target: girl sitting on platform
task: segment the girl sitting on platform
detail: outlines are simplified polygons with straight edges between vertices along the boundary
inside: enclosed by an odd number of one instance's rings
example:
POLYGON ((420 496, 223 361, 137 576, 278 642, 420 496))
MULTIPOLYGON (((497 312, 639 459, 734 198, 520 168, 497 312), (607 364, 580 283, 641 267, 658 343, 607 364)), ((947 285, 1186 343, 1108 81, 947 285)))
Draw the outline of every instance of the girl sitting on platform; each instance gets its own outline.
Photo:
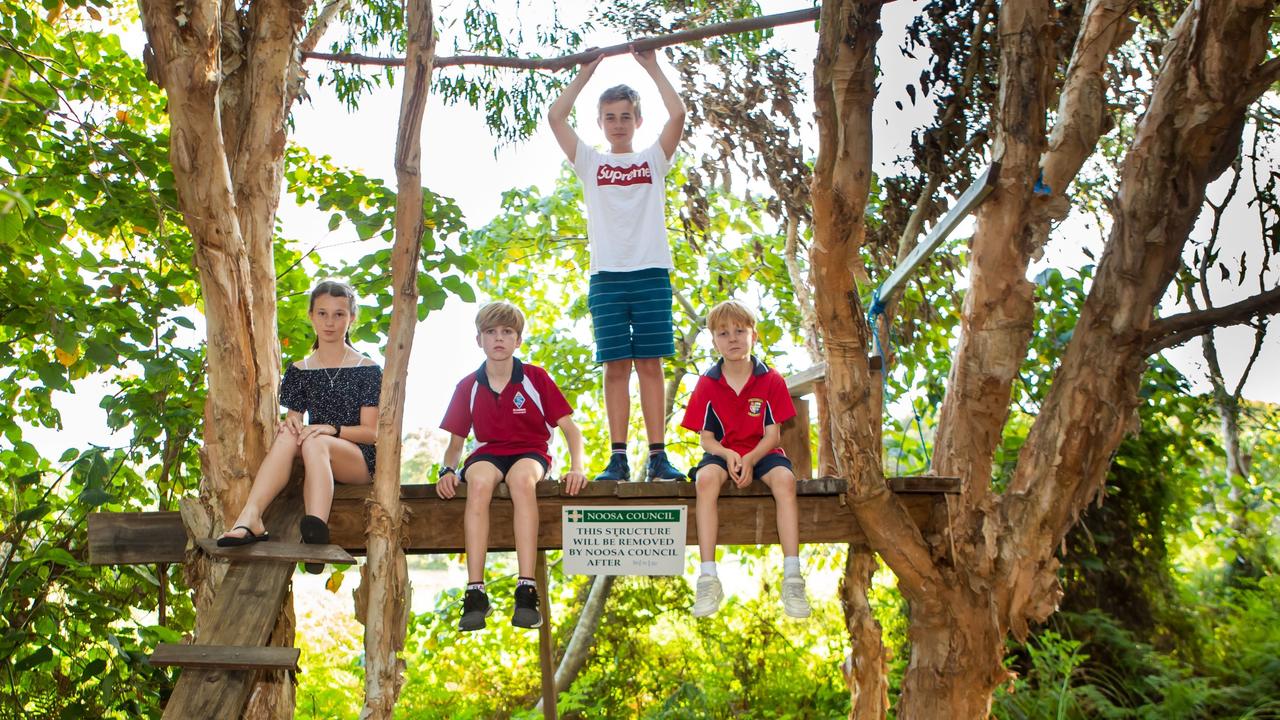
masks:
MULTIPOLYGON (((348 332, 356 313, 356 296, 350 285, 332 279, 318 283, 310 294, 309 317, 316 336, 311 355, 288 367, 281 384, 280 402, 288 410, 271 447, 258 470, 245 505, 230 530, 217 539, 220 546, 244 545, 268 539, 262 516, 269 503, 286 487, 296 456, 301 455, 305 471, 303 496, 306 514, 300 524, 304 543, 327 544, 329 540, 328 518, 334 490, 334 481, 346 484, 370 484, 375 464, 375 443, 382 372, 379 366, 351 346, 348 332)), ((307 563, 307 572, 321 573, 323 564, 307 563)))

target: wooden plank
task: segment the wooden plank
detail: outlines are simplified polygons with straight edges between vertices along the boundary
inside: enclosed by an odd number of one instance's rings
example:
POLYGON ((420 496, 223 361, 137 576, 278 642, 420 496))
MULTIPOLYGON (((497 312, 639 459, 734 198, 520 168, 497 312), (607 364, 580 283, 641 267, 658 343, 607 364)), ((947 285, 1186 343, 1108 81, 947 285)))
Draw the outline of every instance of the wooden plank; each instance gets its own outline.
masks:
POLYGON ((291 647, 247 647, 179 644, 159 644, 150 656, 149 663, 154 666, 161 667, 177 666, 187 668, 204 668, 254 670, 258 669, 298 671, 299 649, 291 647))
MULTIPOLYGON (((456 498, 447 502, 436 499, 407 500, 404 507, 412 516, 407 525, 407 553, 462 552, 464 501, 456 498)), ((771 496, 734 496, 728 492, 720 498, 720 545, 777 544, 775 506, 771 496)), ((842 495, 800 495, 798 499, 801 541, 805 543, 855 542, 865 539, 842 495)), ((559 549, 561 545, 561 508, 565 506, 682 505, 689 508, 687 544, 696 544, 695 498, 691 494, 687 497, 629 498, 607 497, 549 497, 539 499, 540 524, 538 545, 544 549, 559 549)), ((364 543, 363 500, 335 499, 330 518, 332 541, 356 555, 361 553, 364 543)), ((497 552, 514 549, 512 505, 500 500, 491 504, 489 548, 497 552)), ((899 497, 915 521, 927 530, 931 509, 943 500, 938 494, 905 494, 899 497)), ((689 483, 671 483, 671 487, 692 491, 689 483)))
POLYGON ((793 398, 811 394, 815 383, 825 378, 827 366, 825 362, 787 377, 786 381, 789 392, 793 398))
POLYGON ((200 548, 214 558, 236 562, 269 562, 288 563, 311 562, 326 564, 354 564, 355 559, 338 545, 325 545, 277 542, 272 540, 234 547, 218 547, 214 538, 202 538, 196 541, 200 548))
MULTIPOLYGON (((196 636, 201 644, 246 647, 260 647, 268 644, 295 568, 291 565, 272 563, 231 563, 210 607, 198 614, 196 636)), ((236 720, 240 717, 259 671, 238 669, 190 668, 183 670, 165 707, 164 718, 175 720, 236 720)), ((292 484, 268 509, 264 517, 266 528, 279 542, 300 542, 299 523, 304 512, 296 484, 292 484)), ((359 515, 363 526, 364 508, 362 504, 347 511, 359 515)))
POLYGON ((813 469, 808 400, 796 397, 792 399, 797 414, 782 424, 780 446, 792 463, 794 475, 798 478, 808 478, 813 476, 813 469))
POLYGON ((106 513, 91 513, 88 518, 87 539, 89 563, 95 565, 146 564, 164 562, 185 562, 187 535, 178 512, 152 512, 106 513))

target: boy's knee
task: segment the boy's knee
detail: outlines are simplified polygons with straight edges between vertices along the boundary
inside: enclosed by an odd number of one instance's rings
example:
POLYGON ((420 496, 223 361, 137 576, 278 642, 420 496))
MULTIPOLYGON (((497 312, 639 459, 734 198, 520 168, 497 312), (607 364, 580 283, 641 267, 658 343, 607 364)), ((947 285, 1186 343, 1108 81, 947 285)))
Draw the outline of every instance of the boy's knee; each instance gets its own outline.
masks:
POLYGON ((729 474, 723 469, 716 465, 706 465, 699 469, 696 474, 695 481, 695 488, 698 493, 713 491, 718 491, 720 487, 727 478, 729 474))
POLYGON ((767 483, 774 495, 783 494, 795 495, 796 490, 796 485, 797 481, 793 472, 789 469, 785 467, 776 467, 760 478, 767 483))
POLYGON ((534 460, 524 459, 517 462, 506 475, 505 480, 511 492, 531 493, 535 490, 537 482, 541 479, 543 472, 542 466, 534 460))
POLYGON ((634 360, 634 362, 637 374, 645 376, 657 375, 662 376, 661 358, 643 358, 634 360))
POLYGON ((604 364, 604 374, 606 380, 613 380, 629 378, 631 371, 633 361, 629 358, 616 360, 606 361, 604 364))

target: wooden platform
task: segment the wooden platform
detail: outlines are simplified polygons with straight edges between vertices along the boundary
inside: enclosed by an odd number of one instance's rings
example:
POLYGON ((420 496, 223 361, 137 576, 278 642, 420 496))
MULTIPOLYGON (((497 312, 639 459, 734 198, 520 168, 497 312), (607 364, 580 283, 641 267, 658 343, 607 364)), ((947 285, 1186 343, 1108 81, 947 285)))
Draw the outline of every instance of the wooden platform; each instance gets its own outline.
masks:
MULTIPOLYGON (((188 539, 178 512, 166 513, 96 513, 89 516, 89 560, 94 565, 182 562, 188 539)), ((538 484, 540 517, 539 548, 560 549, 562 506, 605 506, 682 505, 689 507, 687 543, 696 545, 695 488, 691 482, 657 483, 590 482, 577 497, 567 495, 562 484, 548 480, 538 484)), ((460 496, 448 501, 437 497, 434 485, 403 485, 401 495, 409 515, 407 553, 416 554, 462 551, 465 486, 460 489, 460 496)), ((801 542, 856 542, 865 538, 845 503, 846 482, 841 479, 825 478, 797 482, 801 542)), ((745 488, 725 487, 719 500, 720 517, 719 544, 724 545, 777 544, 775 509, 769 489, 758 481, 745 488)), ((330 519, 331 542, 352 555, 365 554, 364 506, 371 487, 337 487, 330 519)), ((889 487, 899 496, 919 526, 929 527, 946 494, 960 491, 957 478, 923 477, 890 478, 889 487)), ((505 484, 498 485, 491 507, 490 550, 513 550, 512 508, 505 484)), ((243 548, 217 549, 220 555, 266 553, 285 543, 274 540, 243 548)), ((328 559, 324 562, 352 562, 328 559)))

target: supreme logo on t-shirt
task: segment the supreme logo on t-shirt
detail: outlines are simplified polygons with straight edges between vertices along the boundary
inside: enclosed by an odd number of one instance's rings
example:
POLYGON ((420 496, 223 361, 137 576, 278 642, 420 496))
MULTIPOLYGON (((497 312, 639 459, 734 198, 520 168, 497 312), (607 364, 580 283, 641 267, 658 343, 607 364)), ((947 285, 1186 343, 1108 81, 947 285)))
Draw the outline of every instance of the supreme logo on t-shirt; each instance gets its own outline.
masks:
POLYGON ((638 184, 652 184, 652 173, 648 162, 621 167, 604 164, 600 165, 597 174, 597 186, 615 185, 622 186, 638 184))

